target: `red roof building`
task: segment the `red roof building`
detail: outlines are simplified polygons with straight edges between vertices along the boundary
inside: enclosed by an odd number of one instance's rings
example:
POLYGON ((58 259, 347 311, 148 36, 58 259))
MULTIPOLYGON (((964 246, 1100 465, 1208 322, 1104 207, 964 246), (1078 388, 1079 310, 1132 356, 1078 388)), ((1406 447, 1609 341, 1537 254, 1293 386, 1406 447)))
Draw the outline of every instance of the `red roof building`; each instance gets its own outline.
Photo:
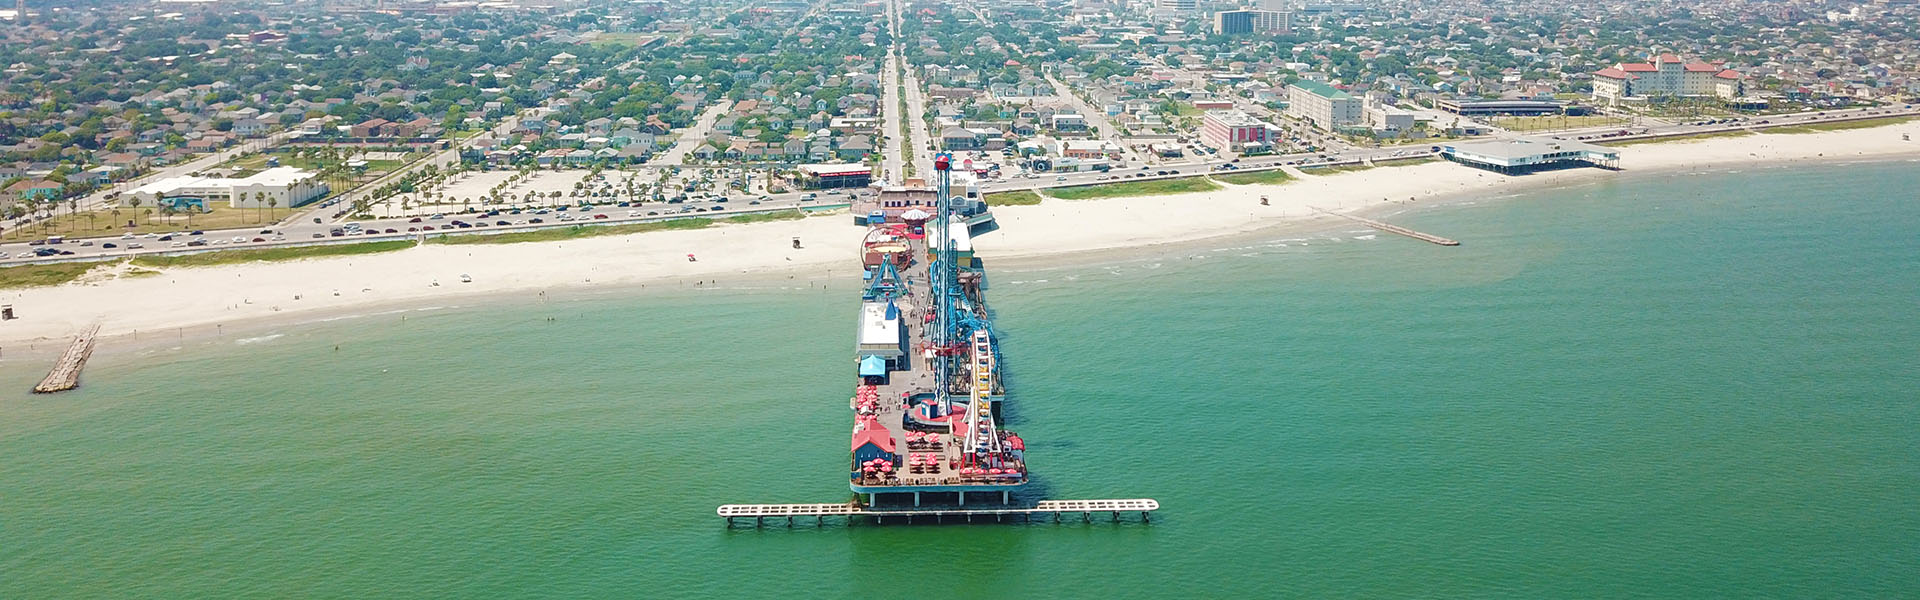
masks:
POLYGON ((1719 65, 1701 62, 1688 62, 1673 53, 1662 53, 1652 58, 1652 62, 1622 63, 1593 72, 1593 98, 1615 104, 1626 102, 1643 102, 1653 97, 1716 97, 1731 99, 1745 96, 1744 82, 1739 73, 1719 65))

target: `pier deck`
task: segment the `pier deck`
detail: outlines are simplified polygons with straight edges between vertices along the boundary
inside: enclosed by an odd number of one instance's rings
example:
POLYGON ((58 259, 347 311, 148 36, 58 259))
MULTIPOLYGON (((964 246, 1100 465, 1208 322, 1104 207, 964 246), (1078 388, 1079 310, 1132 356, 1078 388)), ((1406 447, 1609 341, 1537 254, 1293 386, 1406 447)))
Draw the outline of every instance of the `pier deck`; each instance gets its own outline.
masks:
POLYGON ((851 523, 854 517, 903 517, 909 519, 916 517, 959 517, 990 516, 998 518, 1008 516, 1056 515, 1079 513, 1088 521, 1094 513, 1108 513, 1117 521, 1121 513, 1140 513, 1143 521, 1150 519, 1149 513, 1161 507, 1154 499, 1100 499, 1096 500, 1043 500, 1031 505, 977 508, 955 507, 871 508, 848 503, 830 504, 732 504, 719 506, 716 513, 732 525, 737 518, 754 519, 756 524, 762 524, 766 518, 786 518, 790 521, 797 517, 815 517, 817 521, 828 516, 847 517, 851 523))
POLYGON ((32 389, 33 393, 51 393, 75 389, 78 385, 80 374, 95 347, 95 340, 101 325, 96 324, 91 326, 76 337, 67 350, 63 353, 47 376, 32 389))
POLYGON ((1343 218, 1358 222, 1378 230, 1396 234, 1431 243, 1444 246, 1459 246, 1460 242, 1447 238, 1421 232, 1363 217, 1341 213, 1315 207, 1313 210, 1325 214, 1343 218))

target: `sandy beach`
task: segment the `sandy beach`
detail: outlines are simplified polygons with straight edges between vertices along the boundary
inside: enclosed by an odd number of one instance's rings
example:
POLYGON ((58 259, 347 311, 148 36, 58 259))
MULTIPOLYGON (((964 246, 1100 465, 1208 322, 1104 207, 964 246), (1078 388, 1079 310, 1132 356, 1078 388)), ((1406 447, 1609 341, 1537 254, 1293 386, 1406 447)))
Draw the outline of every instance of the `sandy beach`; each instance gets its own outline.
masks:
MULTIPOLYGON (((370 307, 445 301, 460 297, 594 286, 653 285, 695 286, 697 282, 790 275, 809 277, 854 274, 861 230, 843 213, 796 220, 541 243, 424 246, 385 254, 228 266, 168 269, 155 276, 120 278, 107 266, 72 284, 0 292, 0 303, 11 304, 20 318, 0 324, 0 345, 64 338, 97 321, 104 337, 282 318, 297 319, 370 307), (795 236, 803 240, 803 249, 791 247, 795 236)), ((1238 234, 1324 216, 1312 209, 1359 211, 1392 203, 1424 202, 1650 173, 1784 162, 1872 160, 1920 157, 1920 141, 1902 141, 1902 133, 1920 140, 1920 121, 1873 128, 1808 134, 1764 134, 1623 146, 1621 171, 1578 169, 1512 177, 1442 162, 1303 177, 1282 185, 1227 185, 1225 190, 1193 194, 1080 201, 1049 200, 1038 205, 995 208, 1002 229, 978 242, 977 252, 985 258, 1025 258, 1177 243, 1238 234)))

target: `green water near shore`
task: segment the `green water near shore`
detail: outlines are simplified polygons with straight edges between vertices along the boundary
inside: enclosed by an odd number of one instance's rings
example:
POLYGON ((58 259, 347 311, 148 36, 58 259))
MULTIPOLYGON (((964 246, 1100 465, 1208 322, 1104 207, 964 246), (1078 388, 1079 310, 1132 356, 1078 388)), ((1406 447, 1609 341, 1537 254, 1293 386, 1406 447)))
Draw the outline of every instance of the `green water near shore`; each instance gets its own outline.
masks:
POLYGON ((1394 215, 1388 220, 1465 241, 1452 250, 1347 227, 1062 267, 996 269, 992 293, 1009 368, 1011 427, 1028 439, 1037 492, 1056 498, 1156 497, 1165 506, 1152 523, 725 529, 711 511, 717 503, 842 501, 854 290, 820 288, 653 292, 369 316, 97 358, 79 391, 46 397, 24 394, 45 364, 0 363, 0 461, 0 598, 199 597, 893 597, 911 590, 948 597, 1911 597, 1920 593, 1920 367, 1920 169, 1901 163, 1636 178, 1394 215))

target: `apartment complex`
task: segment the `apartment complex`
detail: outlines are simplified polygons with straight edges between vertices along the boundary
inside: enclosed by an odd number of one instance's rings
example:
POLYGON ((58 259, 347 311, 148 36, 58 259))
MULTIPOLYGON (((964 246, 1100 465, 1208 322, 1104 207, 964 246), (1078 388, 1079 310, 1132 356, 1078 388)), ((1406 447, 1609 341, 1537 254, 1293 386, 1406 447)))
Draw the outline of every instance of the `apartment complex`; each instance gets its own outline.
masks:
POLYGON ((1309 121, 1324 129, 1331 130, 1358 122, 1363 118, 1361 100, 1322 82, 1302 80, 1289 85, 1289 98, 1288 115, 1309 121))
POLYGON ((1285 34, 1290 31, 1292 13, 1287 11, 1261 10, 1233 10, 1214 13, 1213 30, 1217 35, 1272 35, 1285 34))
POLYGON ((1593 73, 1592 98, 1610 103, 1641 102, 1655 96, 1678 97, 1695 97, 1714 96, 1730 99, 1745 96, 1744 78, 1740 73, 1712 64, 1696 62, 1686 62, 1674 54, 1662 53, 1643 63, 1620 63, 1593 73))

